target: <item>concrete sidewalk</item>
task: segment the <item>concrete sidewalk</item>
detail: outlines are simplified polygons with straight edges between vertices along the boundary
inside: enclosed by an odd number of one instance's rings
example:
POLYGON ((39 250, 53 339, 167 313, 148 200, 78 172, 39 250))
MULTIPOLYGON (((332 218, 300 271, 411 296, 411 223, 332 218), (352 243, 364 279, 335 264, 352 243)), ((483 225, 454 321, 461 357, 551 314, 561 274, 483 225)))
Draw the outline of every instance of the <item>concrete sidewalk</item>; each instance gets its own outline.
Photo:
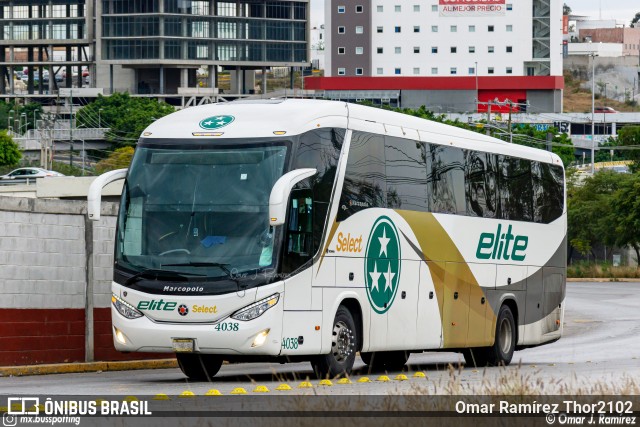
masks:
POLYGON ((153 369, 165 369, 178 367, 176 359, 170 359, 147 360, 129 361, 92 362, 86 363, 82 362, 72 363, 48 364, 36 365, 0 367, 0 377, 38 375, 72 373, 95 372, 130 370, 153 369))

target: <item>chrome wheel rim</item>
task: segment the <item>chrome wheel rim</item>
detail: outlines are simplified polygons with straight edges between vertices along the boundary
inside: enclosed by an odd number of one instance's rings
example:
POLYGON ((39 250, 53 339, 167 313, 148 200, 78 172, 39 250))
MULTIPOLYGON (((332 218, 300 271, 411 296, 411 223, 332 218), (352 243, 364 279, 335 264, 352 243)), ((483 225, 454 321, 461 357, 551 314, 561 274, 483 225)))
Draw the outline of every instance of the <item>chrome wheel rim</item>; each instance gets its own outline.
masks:
POLYGON ((332 345, 332 354, 337 362, 344 362, 353 352, 355 346, 354 340, 355 338, 352 332, 343 321, 338 321, 334 326, 333 330, 332 345))
POLYGON ((510 351, 512 344, 512 324, 505 318, 501 320, 499 331, 500 343, 501 350, 505 355, 510 351))

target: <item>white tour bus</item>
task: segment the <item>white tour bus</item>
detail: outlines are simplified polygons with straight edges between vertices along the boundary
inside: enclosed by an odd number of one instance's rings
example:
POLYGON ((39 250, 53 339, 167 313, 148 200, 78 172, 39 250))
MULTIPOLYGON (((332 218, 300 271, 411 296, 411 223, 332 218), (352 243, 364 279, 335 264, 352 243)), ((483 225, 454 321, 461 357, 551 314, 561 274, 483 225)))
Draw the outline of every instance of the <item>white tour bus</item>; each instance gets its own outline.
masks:
POLYGON ((207 105, 184 109, 154 122, 142 134, 129 169, 109 172, 96 179, 89 193, 89 217, 100 219, 100 189, 113 180, 125 179, 117 223, 112 302, 113 343, 118 351, 175 353, 183 373, 193 379, 211 379, 224 361, 310 361, 318 375, 331 377, 350 372, 358 351, 368 366, 390 370, 401 369, 410 353, 437 350, 462 352, 468 365, 510 364, 514 350, 553 342, 561 337, 566 270, 566 210, 564 172, 560 158, 550 152, 506 143, 485 135, 389 111, 340 102, 300 100, 260 100, 207 105))

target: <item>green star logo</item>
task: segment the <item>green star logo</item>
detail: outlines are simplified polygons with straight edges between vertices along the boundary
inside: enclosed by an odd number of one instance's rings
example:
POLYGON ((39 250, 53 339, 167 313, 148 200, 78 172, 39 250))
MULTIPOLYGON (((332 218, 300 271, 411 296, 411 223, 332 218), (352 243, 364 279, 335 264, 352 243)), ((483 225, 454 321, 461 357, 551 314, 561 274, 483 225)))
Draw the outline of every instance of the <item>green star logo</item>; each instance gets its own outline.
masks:
POLYGON ((382 314, 390 308, 397 292, 401 269, 401 252, 399 235, 394 224, 390 218, 383 216, 377 219, 371 231, 365 254, 365 276, 368 298, 373 309, 378 313, 382 314))
POLYGON ((209 130, 213 130, 221 128, 230 124, 235 120, 235 116, 225 115, 215 116, 209 117, 200 121, 199 126, 203 129, 209 130))

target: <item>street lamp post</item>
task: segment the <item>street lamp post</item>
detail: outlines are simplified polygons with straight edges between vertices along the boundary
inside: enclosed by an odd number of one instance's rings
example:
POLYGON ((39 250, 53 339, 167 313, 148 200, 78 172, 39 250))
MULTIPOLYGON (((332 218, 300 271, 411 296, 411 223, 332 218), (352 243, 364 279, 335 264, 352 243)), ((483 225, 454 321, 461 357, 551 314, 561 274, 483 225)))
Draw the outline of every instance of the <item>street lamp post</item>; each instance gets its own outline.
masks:
POLYGON ((11 123, 13 121, 14 115, 14 110, 10 110, 7 118, 8 122, 7 131, 10 132, 11 132, 12 128, 11 123))
POLYGON ((99 120, 99 128, 101 128, 101 113, 103 110, 103 108, 99 108, 98 112, 99 120))
POLYGON ((25 113, 21 113, 20 120, 20 132, 23 136, 25 132, 26 134, 27 126, 27 114, 25 113), (23 133, 22 126, 22 119, 24 116, 24 125, 25 129, 23 133))
POLYGON ((592 61, 592 101, 591 124, 592 143, 591 148, 591 170, 592 176, 595 172, 595 157, 594 159, 595 151, 595 57, 599 55, 593 50, 589 55, 592 61))
POLYGON ((479 113, 479 95, 478 76, 478 63, 476 60, 474 71, 475 69, 475 73, 476 93, 476 113, 479 113))

